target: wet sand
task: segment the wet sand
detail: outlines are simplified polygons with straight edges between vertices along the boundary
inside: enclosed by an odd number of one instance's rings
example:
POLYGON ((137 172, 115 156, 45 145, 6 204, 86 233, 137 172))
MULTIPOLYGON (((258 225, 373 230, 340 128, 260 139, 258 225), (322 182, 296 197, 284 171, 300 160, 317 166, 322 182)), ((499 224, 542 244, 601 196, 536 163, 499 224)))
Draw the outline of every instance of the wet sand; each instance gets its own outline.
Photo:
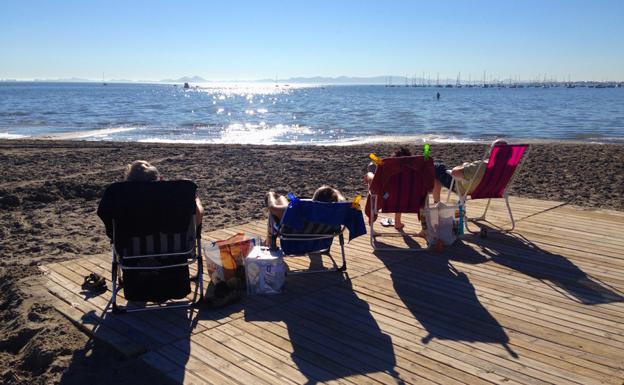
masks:
MULTIPOLYGON (((157 166, 166 179, 188 178, 199 184, 199 195, 205 207, 204 229, 208 231, 267 217, 263 205, 265 192, 271 189, 284 194, 291 191, 301 196, 309 196, 321 183, 337 187, 349 198, 367 191, 361 180, 370 152, 388 156, 395 146, 389 144, 346 147, 208 145, 179 145, 67 141, 0 140, 0 382, 9 384, 68 383, 161 383, 163 379, 136 360, 123 358, 102 344, 90 340, 46 303, 37 265, 109 252, 109 244, 102 225, 95 213, 100 196, 110 182, 121 180, 124 165, 136 159, 145 159, 157 166)), ((567 202, 578 206, 624 210, 624 145, 549 143, 534 145, 511 190, 512 195, 567 202)), ((486 146, 481 144, 432 144, 431 155, 450 166, 481 158, 486 146)), ((421 146, 407 146, 420 154, 421 146)))

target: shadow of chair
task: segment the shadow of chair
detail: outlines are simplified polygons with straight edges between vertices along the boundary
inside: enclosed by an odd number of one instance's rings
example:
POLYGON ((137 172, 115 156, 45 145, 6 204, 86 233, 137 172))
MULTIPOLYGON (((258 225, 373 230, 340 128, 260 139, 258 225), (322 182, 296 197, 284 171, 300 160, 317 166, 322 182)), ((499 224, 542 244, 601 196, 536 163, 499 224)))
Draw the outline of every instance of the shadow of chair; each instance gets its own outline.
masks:
POLYGON ((356 376, 355 379, 375 373, 384 377, 384 382, 404 383, 395 369, 396 361, 391 338, 383 332, 371 314, 368 304, 357 296, 346 274, 315 275, 312 281, 309 276, 290 276, 288 282, 288 287, 292 300, 282 301, 277 305, 262 311, 245 311, 245 322, 259 323, 258 327, 264 328, 261 322, 271 322, 271 327, 275 327, 276 323, 283 322, 286 326, 288 337, 292 346, 291 358, 299 370, 307 379, 308 384, 337 380, 345 377, 356 376))
MULTIPOLYGON (((209 319, 218 319, 224 316, 216 312, 192 307, 171 308, 146 312, 142 311, 122 314, 112 314, 112 299, 110 291, 96 294, 83 289, 79 294, 84 300, 93 301, 100 305, 100 309, 94 308, 95 303, 80 305, 79 308, 86 311, 80 319, 79 326, 88 332, 89 339, 83 348, 75 351, 68 369, 64 371, 61 382, 70 384, 77 383, 105 384, 110 383, 130 384, 152 379, 148 382, 168 384, 181 383, 196 380, 196 378, 186 378, 190 375, 185 370, 191 357, 191 335, 195 331, 199 321, 209 319), (111 371, 102 376, 102 370, 88 370, 94 365, 111 365, 111 371), (125 369, 139 371, 139 373, 125 373, 125 369)), ((133 301, 133 307, 141 308, 143 303, 133 301)), ((197 289, 192 295, 195 300, 200 296, 197 289)), ((106 281, 110 288, 110 281, 106 281)))
MULTIPOLYGON (((475 264, 486 262, 487 258, 460 242, 454 248, 438 254, 428 253, 400 257, 393 251, 375 252, 376 256, 383 262, 390 273, 393 287, 397 295, 428 334, 420 339, 423 344, 427 344, 434 339, 473 342, 493 343, 501 345, 514 359, 518 355, 509 347, 509 338, 501 325, 480 302, 473 286, 466 274, 456 269, 451 262, 455 252, 462 255, 461 262, 475 264)), ((404 241, 412 247, 418 247, 416 240, 406 236, 404 241)))
MULTIPOLYGON (((110 308, 112 303, 110 300, 105 310, 101 313, 93 311, 84 314, 81 320, 82 327, 90 329, 89 338, 85 346, 81 349, 74 351, 68 368, 64 371, 59 384, 82 384, 87 383, 95 385, 112 383, 129 385, 137 383, 156 383, 166 385, 184 383, 187 375, 185 368, 190 356, 190 338, 195 325, 196 309, 174 309, 166 310, 171 315, 175 314, 181 320, 187 318, 189 322, 180 326, 189 332, 175 338, 175 363, 162 359, 158 369, 144 361, 141 355, 146 350, 137 350, 129 356, 117 350, 121 342, 110 338, 110 330, 130 330, 129 326, 133 318, 154 317, 158 314, 133 313, 113 316, 110 308), (102 370, 100 365, 108 365, 108 370, 102 370), (113 349, 103 341, 116 345, 113 349), (103 328, 110 328, 105 332, 103 328), (120 318, 125 318, 125 323, 120 318)), ((128 337, 130 343, 139 346, 150 337, 142 335, 135 330, 136 334, 128 337)))
POLYGON ((487 232, 491 234, 485 239, 479 239, 475 242, 483 254, 496 263, 541 281, 547 284, 566 297, 583 304, 590 305, 624 301, 624 297, 617 290, 606 283, 588 274, 568 258, 562 255, 550 252, 541 248, 519 233, 501 233, 487 232))

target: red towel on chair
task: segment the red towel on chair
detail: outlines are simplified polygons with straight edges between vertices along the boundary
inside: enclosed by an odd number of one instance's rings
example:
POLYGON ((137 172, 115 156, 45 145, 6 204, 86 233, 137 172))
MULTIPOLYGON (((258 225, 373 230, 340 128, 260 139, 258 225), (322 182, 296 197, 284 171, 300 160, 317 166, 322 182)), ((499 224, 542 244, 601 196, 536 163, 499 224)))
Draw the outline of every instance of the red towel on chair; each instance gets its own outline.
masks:
MULTIPOLYGON (((378 166, 374 177, 369 188, 370 193, 377 195, 377 211, 397 213, 418 213, 424 205, 429 193, 433 189, 435 175, 433 161, 430 156, 426 161, 423 156, 411 156, 407 157, 395 157, 382 159, 383 163, 378 166)), ((371 202, 370 194, 366 204, 365 212, 370 218, 371 202)))

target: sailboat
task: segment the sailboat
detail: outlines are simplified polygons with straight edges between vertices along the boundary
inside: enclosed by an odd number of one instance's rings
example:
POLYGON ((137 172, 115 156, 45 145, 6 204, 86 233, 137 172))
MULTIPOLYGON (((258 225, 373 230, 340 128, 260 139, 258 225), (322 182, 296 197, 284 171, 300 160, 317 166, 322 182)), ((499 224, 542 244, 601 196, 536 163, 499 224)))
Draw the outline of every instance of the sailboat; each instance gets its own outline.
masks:
POLYGON ((107 86, 107 83, 105 82, 104 73, 103 71, 102 76, 102 84, 103 86, 107 86))

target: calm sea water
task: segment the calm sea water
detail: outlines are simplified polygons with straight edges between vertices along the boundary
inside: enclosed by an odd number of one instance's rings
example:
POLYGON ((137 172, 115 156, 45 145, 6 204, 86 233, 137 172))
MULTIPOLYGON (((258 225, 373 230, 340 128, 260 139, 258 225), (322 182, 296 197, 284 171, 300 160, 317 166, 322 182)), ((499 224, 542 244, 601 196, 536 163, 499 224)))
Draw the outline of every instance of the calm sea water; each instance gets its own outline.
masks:
POLYGON ((157 142, 207 143, 292 144, 355 144, 381 141, 424 140, 435 142, 485 141, 498 136, 520 140, 567 140, 624 143, 624 88, 566 88, 427 88, 368 86, 314 86, 262 84, 221 84, 189 89, 171 85, 72 83, 0 83, 0 138, 51 136, 70 139, 157 142), (436 92, 441 92, 440 100, 435 99, 436 92))

